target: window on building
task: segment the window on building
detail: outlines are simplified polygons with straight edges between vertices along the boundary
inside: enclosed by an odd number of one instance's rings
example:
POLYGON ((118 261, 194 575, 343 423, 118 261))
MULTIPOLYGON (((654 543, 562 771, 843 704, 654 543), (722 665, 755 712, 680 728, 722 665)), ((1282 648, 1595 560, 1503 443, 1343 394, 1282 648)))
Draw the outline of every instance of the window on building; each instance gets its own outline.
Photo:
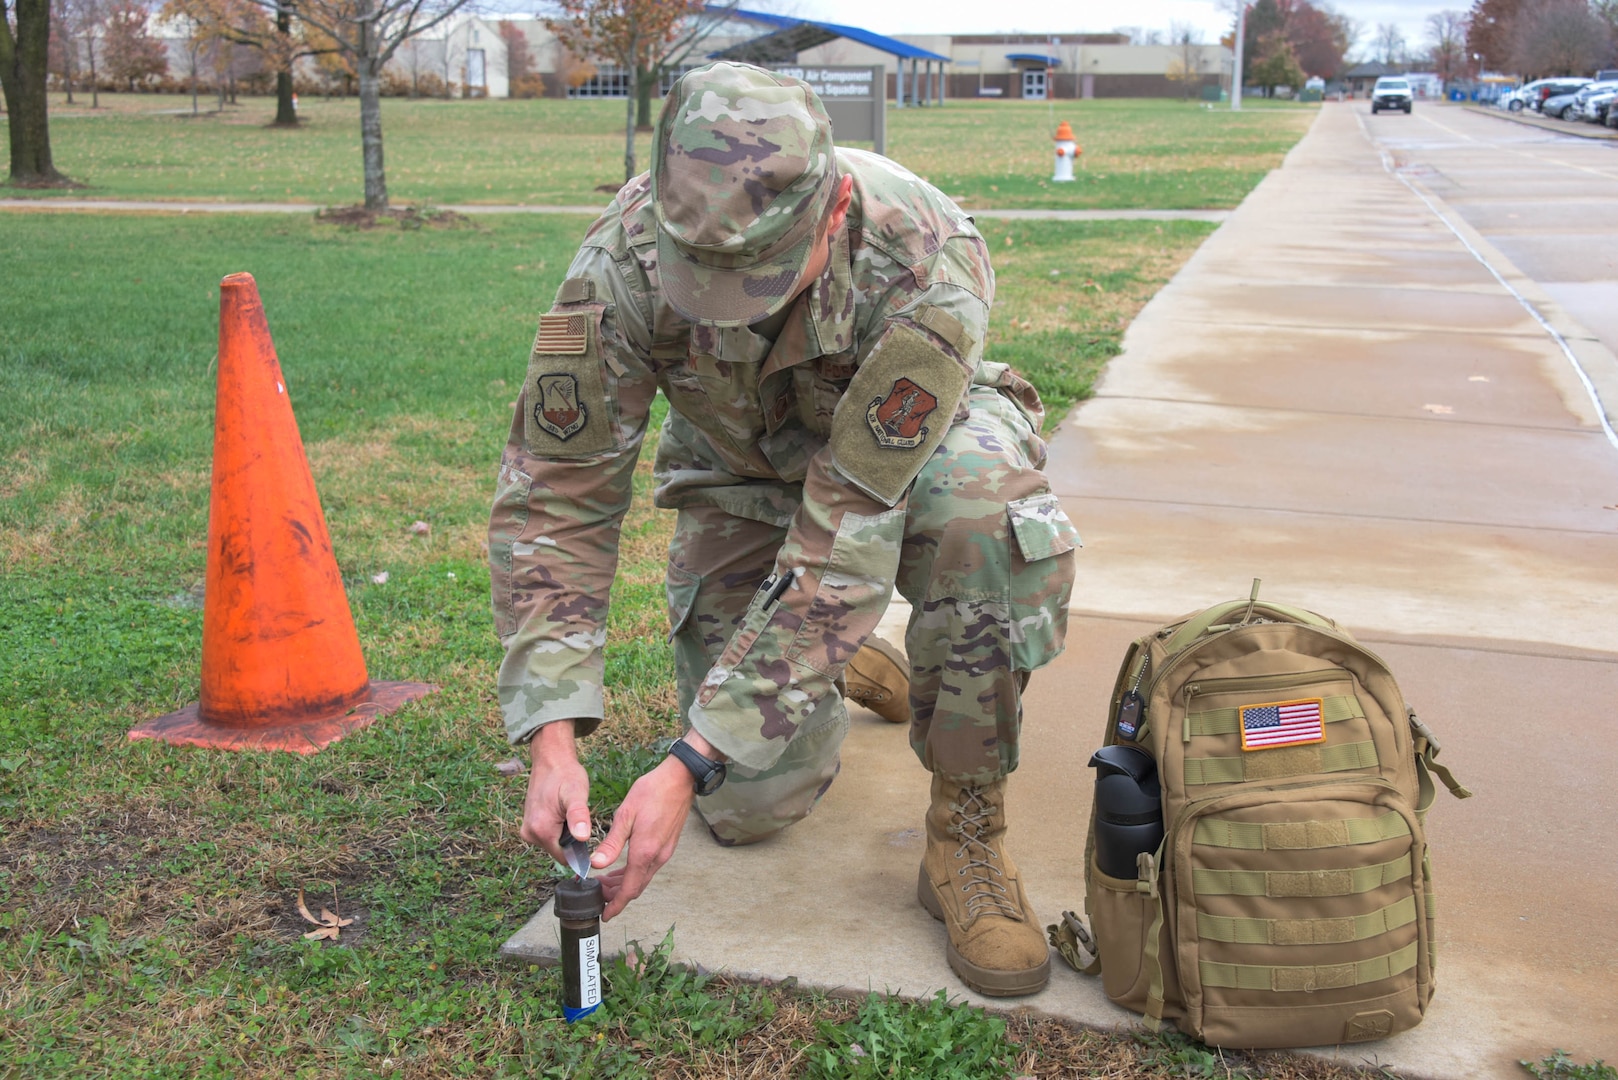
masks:
POLYGON ((632 72, 611 65, 602 65, 591 78, 580 85, 569 89, 568 96, 574 98, 624 98, 630 96, 632 83, 632 72))

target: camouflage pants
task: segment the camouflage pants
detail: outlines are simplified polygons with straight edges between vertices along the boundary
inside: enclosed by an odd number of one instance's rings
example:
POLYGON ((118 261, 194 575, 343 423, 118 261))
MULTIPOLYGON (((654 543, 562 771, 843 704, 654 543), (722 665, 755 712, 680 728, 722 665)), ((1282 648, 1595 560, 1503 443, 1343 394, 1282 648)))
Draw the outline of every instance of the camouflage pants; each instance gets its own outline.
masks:
MULTIPOLYGON (((926 768, 961 782, 988 783, 1017 767, 1022 694, 1029 672, 1054 658, 1062 650, 1073 570, 1069 525, 1059 538, 1038 511, 1054 502, 1043 473, 1044 443, 1010 398, 987 386, 972 387, 970 417, 954 426, 911 486, 896 586, 913 607, 905 641, 911 669, 911 745, 926 768)), ((769 572, 786 530, 700 505, 681 509, 671 550, 668 590, 682 716, 769 572)), ((762 772, 731 766, 727 781, 715 795, 696 799, 697 809, 721 844, 742 844, 762 839, 809 814, 839 770, 839 747, 850 723, 840 695, 832 693, 812 720, 802 725, 777 764, 762 772)))

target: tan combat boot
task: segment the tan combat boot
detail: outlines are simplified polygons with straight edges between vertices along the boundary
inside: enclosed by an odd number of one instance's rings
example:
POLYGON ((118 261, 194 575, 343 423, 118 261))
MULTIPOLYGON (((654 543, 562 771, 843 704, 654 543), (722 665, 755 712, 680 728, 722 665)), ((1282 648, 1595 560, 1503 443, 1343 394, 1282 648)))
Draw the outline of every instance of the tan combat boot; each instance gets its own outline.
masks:
POLYGON ((910 722, 908 664, 903 655, 889 643, 871 636, 845 668, 846 697, 869 709, 892 723, 906 723, 910 722))
POLYGON ((926 847, 918 884, 918 900, 936 918, 944 922, 948 933, 947 957, 951 967, 969 988, 987 996, 1006 997, 1035 993, 1046 985, 1049 972, 1048 947, 1021 883, 1018 870, 1004 849, 1005 819, 1005 778, 985 786, 963 786, 933 775, 931 805, 926 815, 926 847))

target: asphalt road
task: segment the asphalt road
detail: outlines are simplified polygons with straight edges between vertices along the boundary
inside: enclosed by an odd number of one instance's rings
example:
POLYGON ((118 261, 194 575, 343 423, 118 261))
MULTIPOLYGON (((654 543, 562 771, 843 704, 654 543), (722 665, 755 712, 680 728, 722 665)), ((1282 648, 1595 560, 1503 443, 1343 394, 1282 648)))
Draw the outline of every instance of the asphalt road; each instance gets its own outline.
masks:
POLYGON ((1360 115, 1371 137, 1392 156, 1395 166, 1441 198, 1612 351, 1618 352, 1618 141, 1597 141, 1559 134, 1453 107, 1422 105, 1411 114, 1360 115))

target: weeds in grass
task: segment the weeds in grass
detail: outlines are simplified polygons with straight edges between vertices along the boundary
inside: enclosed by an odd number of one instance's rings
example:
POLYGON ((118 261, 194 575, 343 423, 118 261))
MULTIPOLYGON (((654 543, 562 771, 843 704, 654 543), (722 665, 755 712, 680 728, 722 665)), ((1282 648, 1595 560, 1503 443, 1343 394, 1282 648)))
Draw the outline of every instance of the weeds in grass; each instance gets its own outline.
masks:
POLYGON ((872 1080, 879 1078, 922 1080, 992 1080, 1010 1075, 1015 1065, 1017 1048, 1006 1039, 1006 1022, 975 1007, 951 1004, 943 990, 924 1002, 913 1003, 873 993, 867 997, 854 1018, 839 1024, 821 1023, 822 1044, 808 1051, 808 1077, 812 1080, 872 1080))
POLYGON ((1562 1050, 1558 1049, 1537 1063, 1521 1059, 1519 1063, 1529 1074, 1541 1080, 1618 1080, 1618 1070, 1598 1059, 1586 1064, 1576 1062, 1562 1050))

